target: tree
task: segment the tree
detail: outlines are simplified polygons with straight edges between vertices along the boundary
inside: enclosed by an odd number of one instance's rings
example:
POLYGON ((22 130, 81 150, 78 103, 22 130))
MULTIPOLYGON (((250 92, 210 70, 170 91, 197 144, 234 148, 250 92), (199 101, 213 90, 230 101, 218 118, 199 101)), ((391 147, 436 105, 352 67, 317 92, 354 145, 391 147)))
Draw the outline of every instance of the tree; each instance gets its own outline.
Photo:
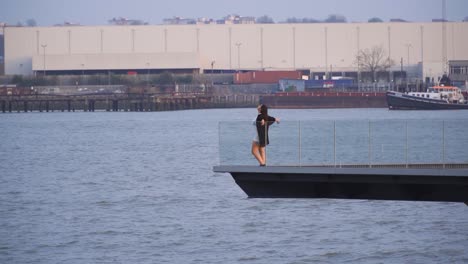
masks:
POLYGON ((367 21, 370 23, 384 22, 383 21, 383 20, 379 18, 375 17, 371 18, 367 21))
POLYGON ((289 18, 284 22, 289 23, 319 23, 320 21, 316 19, 310 18, 300 18, 292 17, 290 18, 289 18))
POLYGON ((171 85, 175 83, 175 81, 173 75, 169 72, 165 72, 161 73, 155 82, 156 84, 163 85, 171 85))
POLYGON ((331 15, 329 15, 327 19, 323 22, 330 23, 345 23, 347 22, 345 17, 343 15, 333 14, 331 15))
POLYGON ((148 23, 141 20, 133 19, 129 19, 122 17, 115 18, 115 17, 109 20, 108 19, 109 24, 116 25, 147 25, 148 23))
POLYGON ((29 27, 33 27, 37 26, 37 24, 35 20, 36 19, 31 19, 31 18, 26 21, 26 25, 29 27))
POLYGON ((361 71, 366 71, 370 72, 372 76, 372 80, 375 81, 377 72, 383 72, 387 71, 390 67, 394 65, 394 61, 387 56, 384 49, 381 45, 379 46, 375 46, 369 49, 360 50, 356 56, 356 60, 355 62, 360 70, 361 71))
POLYGON ((265 15, 263 16, 262 16, 256 19, 256 23, 261 24, 274 24, 274 20, 270 17, 266 15, 265 15))

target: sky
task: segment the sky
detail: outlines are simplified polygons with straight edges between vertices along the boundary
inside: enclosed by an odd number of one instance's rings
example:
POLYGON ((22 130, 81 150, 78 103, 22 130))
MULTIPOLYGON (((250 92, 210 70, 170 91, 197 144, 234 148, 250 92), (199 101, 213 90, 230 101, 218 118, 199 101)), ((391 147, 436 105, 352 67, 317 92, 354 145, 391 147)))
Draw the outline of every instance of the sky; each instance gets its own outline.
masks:
MULTIPOLYGON (((272 18, 276 22, 281 22, 291 17, 324 20, 331 14, 337 14, 345 16, 348 22, 367 22, 368 18, 377 17, 385 21, 394 18, 400 18, 408 21, 421 22, 427 22, 435 18, 442 18, 442 0, 299 0, 179 0, 38 0, 0 0, 0 22, 15 25, 19 22, 26 24, 27 19, 34 19, 38 26, 50 26, 66 22, 77 23, 83 25, 106 25, 111 18, 118 17, 141 20, 150 24, 162 24, 164 18, 170 18, 175 16, 187 18, 198 18, 202 17, 219 19, 229 14, 258 17, 266 15, 272 18)), ((447 6, 446 18, 451 21, 460 21, 468 16, 468 0, 446 0, 447 6)))

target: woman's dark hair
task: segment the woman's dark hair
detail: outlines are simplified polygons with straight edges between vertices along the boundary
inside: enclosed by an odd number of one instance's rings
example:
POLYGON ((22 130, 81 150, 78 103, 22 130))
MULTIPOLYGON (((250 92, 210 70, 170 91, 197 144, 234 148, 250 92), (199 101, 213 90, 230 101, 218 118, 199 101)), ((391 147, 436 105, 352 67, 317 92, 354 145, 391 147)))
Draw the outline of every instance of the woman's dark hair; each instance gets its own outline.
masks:
POLYGON ((262 104, 260 108, 260 112, 262 116, 262 119, 266 122, 268 122, 268 107, 264 104, 262 104))

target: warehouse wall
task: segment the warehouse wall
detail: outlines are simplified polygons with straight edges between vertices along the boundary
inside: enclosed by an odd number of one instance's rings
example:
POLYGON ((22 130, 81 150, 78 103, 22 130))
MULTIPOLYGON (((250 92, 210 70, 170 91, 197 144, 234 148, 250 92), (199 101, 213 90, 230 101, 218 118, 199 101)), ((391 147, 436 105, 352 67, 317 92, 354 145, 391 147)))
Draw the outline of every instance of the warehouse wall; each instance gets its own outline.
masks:
MULTIPOLYGON (((212 61, 214 69, 266 69, 309 69, 316 71, 355 69, 355 56, 358 50, 381 45, 396 63, 397 68, 402 57, 404 65, 422 63, 425 76, 439 76, 444 71, 443 59, 442 23, 319 23, 315 24, 261 24, 239 25, 185 25, 107 26, 41 27, 5 27, 5 74, 31 74, 35 71, 43 71, 45 58, 45 70, 60 69, 123 69, 142 68, 163 69, 169 67, 211 69, 212 61)), ((468 23, 460 22, 447 22, 446 27, 447 60, 468 60, 468 23)))

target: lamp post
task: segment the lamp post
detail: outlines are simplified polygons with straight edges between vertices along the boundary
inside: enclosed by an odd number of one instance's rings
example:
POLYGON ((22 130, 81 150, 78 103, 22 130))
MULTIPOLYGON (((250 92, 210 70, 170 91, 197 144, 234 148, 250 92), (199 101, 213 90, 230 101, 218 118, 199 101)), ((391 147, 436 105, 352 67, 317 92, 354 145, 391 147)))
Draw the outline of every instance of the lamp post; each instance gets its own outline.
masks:
POLYGON ((81 65, 82 69, 81 82, 83 85, 84 81, 84 68, 85 64, 83 62, 81 65))
POLYGON ((235 45, 237 46, 238 54, 237 53, 238 57, 238 71, 240 71, 240 46, 243 44, 241 43, 236 43, 235 45))
POLYGON ((407 47, 407 67, 409 67, 410 63, 410 48, 412 48, 412 44, 409 43, 404 45, 407 47))
POLYGON ((45 77, 46 73, 46 63, 45 59, 46 59, 45 57, 47 44, 41 44, 41 46, 43 49, 43 74, 45 77))
POLYGON ((211 63, 211 77, 210 75, 211 81, 211 85, 212 87, 214 83, 213 78, 213 70, 215 62, 215 61, 214 59, 211 63))
POLYGON ((409 87, 408 81, 408 79, 409 73, 408 75, 410 64, 410 48, 413 46, 409 43, 405 44, 405 45, 407 48, 407 58, 406 75, 406 87, 407 91, 409 87))
POLYGON ((400 81, 402 85, 403 79, 403 59, 401 56, 400 65, 400 81))
POLYGON ((146 64, 147 70, 146 79, 147 87, 149 87, 149 76, 150 68, 150 64, 148 61, 146 64))

